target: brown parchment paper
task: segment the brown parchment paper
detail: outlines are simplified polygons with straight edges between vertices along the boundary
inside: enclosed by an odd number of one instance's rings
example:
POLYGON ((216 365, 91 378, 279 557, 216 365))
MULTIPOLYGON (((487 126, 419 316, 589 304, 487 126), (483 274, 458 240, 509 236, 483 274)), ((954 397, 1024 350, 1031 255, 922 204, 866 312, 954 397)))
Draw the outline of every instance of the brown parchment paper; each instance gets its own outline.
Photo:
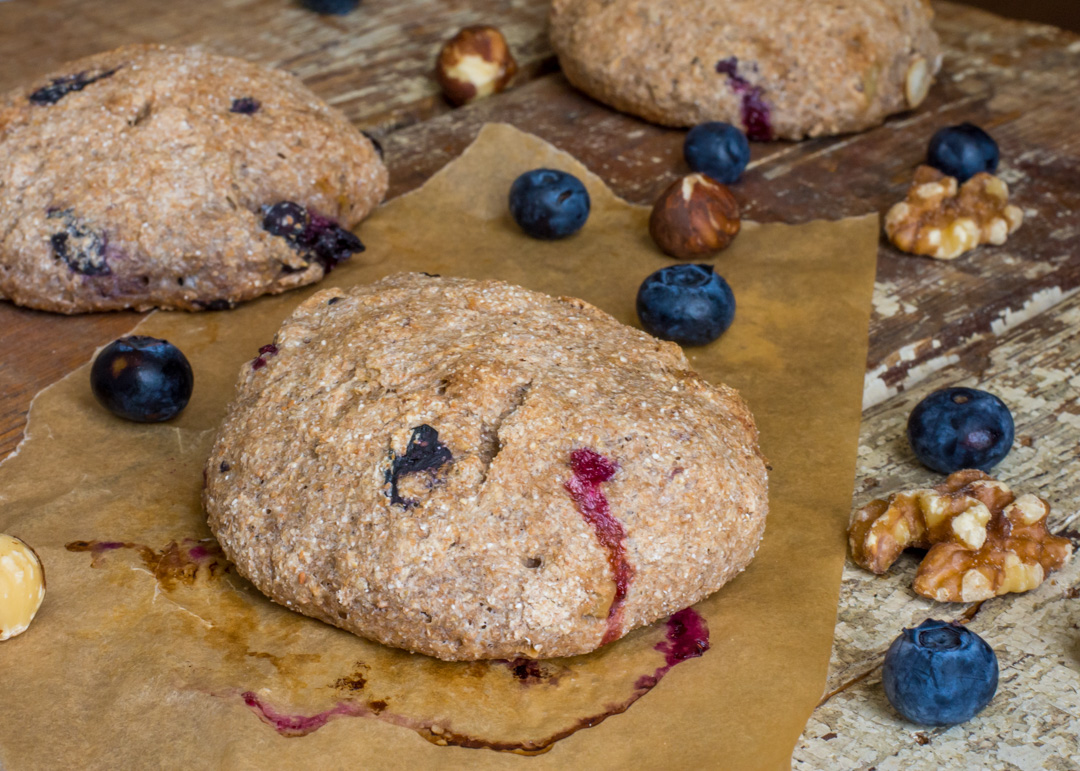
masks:
MULTIPOLYGON (((23 537, 38 550, 46 567, 49 595, 30 631, 0 645, 0 765, 12 771, 42 768, 416 769, 784 768, 825 683, 852 490, 878 226, 872 217, 792 226, 746 224, 732 247, 712 261, 737 294, 736 322, 718 342, 687 353, 702 376, 738 387, 753 409, 771 465, 771 513, 760 554, 744 574, 695 608, 709 624, 711 648, 703 656, 666 667, 664 621, 587 656, 543 662, 445 663, 380 646, 275 606, 233 573, 209 535, 199 501, 203 463, 240 369, 314 287, 216 314, 151 314, 137 331, 169 339, 183 348, 197 373, 194 398, 178 420, 150 427, 116 420, 93 403, 86 366, 37 395, 23 445, 0 466, 0 530, 23 537), (501 750, 546 750, 531 757, 501 750)), ((645 275, 671 262, 650 243, 646 208, 623 203, 577 161, 536 138, 504 125, 488 125, 468 150, 419 190, 383 206, 360 230, 368 249, 331 275, 323 285, 352 286, 401 270, 504 279, 539 291, 579 296, 633 325, 635 292, 645 275), (565 242, 539 242, 523 237, 506 213, 506 193, 517 174, 539 166, 567 169, 587 182, 594 208, 584 231, 565 242)))

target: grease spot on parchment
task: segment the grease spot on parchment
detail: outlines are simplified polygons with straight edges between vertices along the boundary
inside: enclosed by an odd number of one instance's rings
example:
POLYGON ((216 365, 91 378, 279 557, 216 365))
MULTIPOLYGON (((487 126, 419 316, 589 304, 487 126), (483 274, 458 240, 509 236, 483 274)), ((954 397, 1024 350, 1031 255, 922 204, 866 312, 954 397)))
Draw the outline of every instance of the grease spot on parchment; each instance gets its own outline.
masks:
MULTIPOLYGON (((379 645, 276 606, 237 575, 214 539, 178 538, 159 548, 129 541, 99 540, 67 542, 68 551, 91 554, 90 567, 109 572, 120 582, 147 581, 131 575, 132 563, 140 563, 155 581, 155 598, 159 593, 188 613, 168 615, 168 624, 184 626, 183 638, 192 645, 185 658, 201 656, 200 663, 171 669, 175 688, 241 703, 282 737, 305 737, 342 717, 365 717, 414 731, 432 744, 527 754, 544 753, 558 741, 624 711, 653 689, 675 665, 703 654, 710 647, 707 623, 696 611, 688 608, 588 655, 562 659, 447 662, 379 645)), ((182 661, 186 656, 176 649, 165 660, 182 661)))
POLYGON ((64 544, 67 550, 73 552, 88 552, 92 555, 91 566, 97 568, 102 567, 106 554, 115 550, 126 549, 135 551, 148 571, 153 575, 162 588, 172 588, 179 582, 190 584, 201 574, 211 577, 227 572, 231 567, 217 542, 212 539, 183 538, 179 541, 173 541, 159 549, 133 542, 111 541, 75 541, 64 544))

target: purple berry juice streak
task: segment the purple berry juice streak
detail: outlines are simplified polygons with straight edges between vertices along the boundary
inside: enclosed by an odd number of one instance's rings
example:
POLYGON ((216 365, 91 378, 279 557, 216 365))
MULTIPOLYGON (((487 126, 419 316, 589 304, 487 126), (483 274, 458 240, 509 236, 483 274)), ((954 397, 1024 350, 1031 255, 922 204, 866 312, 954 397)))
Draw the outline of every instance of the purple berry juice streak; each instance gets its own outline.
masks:
POLYGON ((616 592, 608 613, 608 626, 600 644, 606 644, 621 637, 625 599, 635 571, 626 558, 625 543, 626 534, 621 522, 611 515, 609 504, 600 486, 613 477, 619 466, 590 448, 581 448, 571 454, 570 464, 573 475, 564 485, 582 516, 593 528, 601 545, 608 552, 608 561, 614 576, 616 592))
POLYGON ((252 361, 252 370, 257 371, 266 366, 267 362, 265 357, 269 357, 277 354, 279 350, 277 346, 273 344, 269 344, 262 346, 259 350, 259 356, 252 361))
POLYGON ((646 692, 656 685, 674 666, 689 659, 702 656, 710 647, 708 626, 704 618, 690 607, 674 613, 667 621, 666 639, 654 647, 665 655, 665 665, 656 669, 653 674, 643 676, 636 682, 635 687, 646 692))
POLYGON ((254 692, 248 691, 240 695, 246 704, 264 722, 273 727, 281 736, 294 737, 305 736, 323 727, 334 717, 343 716, 358 716, 370 714, 369 710, 360 705, 342 701, 330 709, 310 716, 298 715, 288 715, 278 711, 261 700, 254 692))
POLYGON ((738 74, 738 60, 735 56, 718 61, 716 68, 717 73, 728 75, 728 83, 734 92, 741 96, 741 118, 748 138, 759 141, 770 141, 773 137, 769 105, 762 99, 763 89, 750 83, 738 74))

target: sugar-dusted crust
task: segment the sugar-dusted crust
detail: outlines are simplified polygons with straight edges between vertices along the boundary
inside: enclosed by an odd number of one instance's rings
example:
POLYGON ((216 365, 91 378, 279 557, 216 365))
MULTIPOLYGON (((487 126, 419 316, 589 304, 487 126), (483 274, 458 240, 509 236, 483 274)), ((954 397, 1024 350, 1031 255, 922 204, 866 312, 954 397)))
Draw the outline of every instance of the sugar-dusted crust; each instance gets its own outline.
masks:
POLYGON ((752 416, 735 390, 708 384, 691 370, 679 347, 623 325, 580 299, 551 297, 504 283, 400 274, 348 292, 326 289, 299 306, 261 357, 244 365, 237 394, 208 459, 204 500, 211 528, 242 575, 283 605, 381 642, 450 660, 578 655, 704 598, 740 572, 753 557, 764 529, 768 485, 752 416), (622 531, 623 573, 631 573, 623 607, 617 600, 615 559, 583 510, 605 508, 622 531), (438 431, 439 458, 428 444, 429 468, 390 480, 421 425, 438 431), (571 461, 591 452, 616 467, 609 480, 589 482, 572 470, 571 461))
POLYGON ((801 0, 553 0, 551 15, 551 41, 566 76, 574 85, 611 106, 663 125, 690 126, 715 119, 743 126, 752 136, 765 130, 760 120, 767 122, 769 138, 794 139, 862 130, 880 123, 889 115, 913 107, 926 93, 906 95, 909 69, 921 58, 928 79, 939 68, 939 42, 931 27, 932 13, 928 0, 801 0), (766 119, 747 121, 746 107, 767 113, 766 119))
POLYGON ((65 313, 132 308, 213 309, 320 280, 325 267, 262 228, 262 206, 292 200, 348 229, 358 224, 384 196, 389 177, 371 142, 291 75, 233 58, 162 46, 130 46, 82 59, 0 98, 0 294, 22 305, 65 313))

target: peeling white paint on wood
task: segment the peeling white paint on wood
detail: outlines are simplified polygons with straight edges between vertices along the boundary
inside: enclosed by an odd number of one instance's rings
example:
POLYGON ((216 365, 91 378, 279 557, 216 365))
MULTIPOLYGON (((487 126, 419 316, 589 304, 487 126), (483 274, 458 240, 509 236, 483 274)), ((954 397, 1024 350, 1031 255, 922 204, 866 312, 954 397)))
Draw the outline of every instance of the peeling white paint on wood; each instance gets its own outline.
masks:
POLYGON ((1007 309, 999 315, 999 319, 991 322, 991 330, 993 334, 1000 335, 1057 305, 1063 301, 1077 294, 1080 288, 1075 288, 1064 293, 1060 287, 1051 287, 1037 292, 1017 310, 1007 309))
MULTIPOLYGON (((796 748, 792 762, 795 769, 986 769, 990 771, 1075 771, 1080 765, 1080 604, 1080 557, 1029 593, 994 599, 981 605, 970 624, 996 651, 1001 667, 999 691, 989 706, 969 723, 946 728, 928 728, 908 723, 891 710, 880 684, 880 668, 886 649, 903 627, 911 627, 928 618, 958 619, 975 606, 940 604, 915 595, 910 588, 919 558, 904 554, 886 576, 877 577, 850 563, 845 567, 833 653, 826 693, 842 689, 816 709, 796 748)), ((895 491, 935 484, 942 478, 919 464, 907 445, 904 430, 908 413, 925 394, 950 384, 977 387, 999 394, 1009 405, 1016 421, 1017 443, 994 474, 1020 492, 1034 492, 1051 502, 1050 529, 1057 531, 1080 523, 1080 461, 1077 457, 1080 420, 1080 297, 1075 292, 1025 322, 1015 322, 988 352, 979 340, 949 355, 957 358, 955 370, 930 374, 912 388, 872 407, 863 418, 856 477, 859 481, 853 508, 895 491)))

